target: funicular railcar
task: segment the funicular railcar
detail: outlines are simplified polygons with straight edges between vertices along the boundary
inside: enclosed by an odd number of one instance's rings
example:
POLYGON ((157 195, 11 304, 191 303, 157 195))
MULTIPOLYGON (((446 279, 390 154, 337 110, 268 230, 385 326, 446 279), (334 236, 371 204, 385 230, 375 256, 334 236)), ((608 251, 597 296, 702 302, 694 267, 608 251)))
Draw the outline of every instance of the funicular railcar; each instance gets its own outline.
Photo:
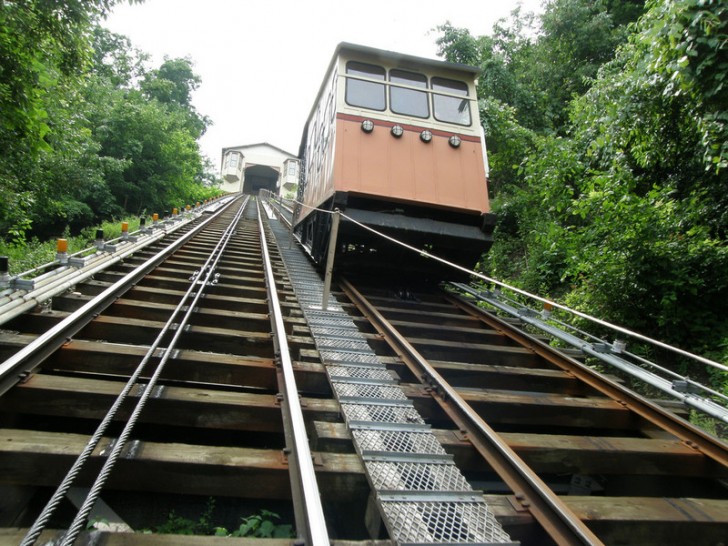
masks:
MULTIPOLYGON (((419 248, 425 247, 440 256, 470 267, 492 243, 492 223, 487 192, 485 148, 477 105, 475 86, 478 68, 422 58, 342 42, 336 49, 304 129, 299 151, 304 171, 298 197, 305 205, 296 212, 296 230, 316 261, 325 259, 332 216, 314 209, 332 210, 337 208, 353 219, 419 248)), ((416 257, 408 254, 344 219, 339 230, 336 259, 362 257, 369 261, 379 260, 395 266, 411 265, 416 257)))

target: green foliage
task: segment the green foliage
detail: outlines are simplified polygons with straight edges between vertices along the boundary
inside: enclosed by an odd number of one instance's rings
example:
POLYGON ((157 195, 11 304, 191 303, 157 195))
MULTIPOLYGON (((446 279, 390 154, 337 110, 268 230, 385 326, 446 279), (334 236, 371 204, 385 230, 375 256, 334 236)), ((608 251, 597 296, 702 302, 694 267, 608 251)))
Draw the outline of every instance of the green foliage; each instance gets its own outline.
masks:
MULTIPOLYGON (((476 38, 456 29, 442 27, 441 51, 451 59, 464 54, 482 67, 479 92, 490 160, 494 210, 499 218, 493 247, 481 266, 492 275, 545 296, 552 296, 575 308, 720 361, 728 359, 728 320, 718 302, 728 301, 728 174, 728 103, 724 86, 728 69, 728 5, 716 0, 681 0, 619 1, 553 0, 547 3, 536 33, 519 12, 495 27, 491 36, 476 38)), ((699 371, 676 359, 659 354, 663 362, 725 391, 728 381, 725 373, 699 371)))
POLYGON ((166 522, 155 528, 155 532, 162 534, 197 535, 209 535, 229 537, 283 538, 295 538, 292 525, 279 523, 280 515, 262 508, 258 513, 241 518, 242 522, 237 529, 230 531, 223 527, 215 526, 213 522, 213 516, 215 508, 215 499, 210 498, 202 514, 196 520, 180 516, 173 511, 169 515, 166 522))
POLYGON ((650 10, 642 22, 641 31, 633 43, 653 80, 652 85, 660 89, 663 95, 677 101, 682 96, 686 102, 695 108, 697 131, 701 134, 702 158, 708 169, 719 171, 728 167, 728 92, 726 50, 728 46, 728 6, 719 0, 680 0, 669 3, 653 0, 648 3, 650 10))
MULTIPOLYGON (((0 241, 0 255, 9 257, 10 273, 13 275, 21 273, 51 262, 56 258, 56 240, 41 241, 36 238, 26 241, 24 238, 18 243, 0 241)), ((73 236, 68 227, 58 234, 58 238, 65 238, 68 242, 68 252, 72 254, 92 246, 97 229, 103 229, 105 240, 118 238, 121 234, 121 222, 126 221, 129 226, 129 233, 139 230, 139 217, 133 216, 118 221, 114 220, 105 221, 100 224, 86 227, 77 235, 73 236)))
POLYGON ((162 534, 195 535, 210 535, 215 534, 215 528, 212 523, 212 517, 215 507, 215 499, 209 498, 205 509, 198 519, 195 520, 177 515, 174 511, 171 511, 166 522, 156 528, 156 532, 162 534))
POLYGON ((553 130, 562 133, 567 122, 569 101, 587 91, 600 66, 612 58, 617 47, 627 37, 627 24, 637 19, 641 12, 638 2, 611 2, 604 0, 586 2, 582 0, 557 0, 548 3, 541 19, 542 31, 532 70, 536 72, 534 80, 539 85, 545 107, 545 116, 553 130))
POLYGON ((20 247, 33 235, 43 239, 60 235, 67 228, 76 234, 82 227, 128 213, 138 214, 144 209, 162 211, 211 196, 209 168, 201 156, 197 141, 210 122, 190 105, 191 94, 200 82, 189 59, 166 59, 160 68, 150 70, 144 65, 148 57, 132 48, 128 40, 96 26, 117 0, 60 0, 52 2, 25 0, 15 2, 0 2, 0 148, 0 189, 7 198, 0 203, 0 239, 20 247))
POLYGON ((0 126, 0 139, 18 139, 24 151, 33 152, 47 147, 44 137, 50 132, 48 113, 45 108, 46 97, 53 92, 57 84, 77 82, 91 60, 91 51, 87 35, 88 29, 116 4, 118 0, 57 0, 53 2, 38 0, 17 0, 10 2, 0 2, 0 93, 0 111, 2 115, 0 126))
POLYGON ((280 515, 261 508, 260 513, 242 518, 242 522, 239 528, 229 533, 223 528, 217 528, 215 535, 220 536, 243 537, 272 538, 291 538, 295 537, 292 525, 276 523, 280 519, 280 515))
POLYGON ((437 30, 443 34, 436 41, 438 48, 438 54, 451 62, 469 65, 477 65, 480 61, 481 53, 479 49, 477 41, 470 33, 467 29, 454 28, 448 20, 444 25, 438 26, 437 30))
POLYGON ((171 59, 166 57, 160 68, 147 73, 141 83, 141 89, 145 97, 152 99, 165 106, 172 112, 182 115, 185 119, 185 126, 195 140, 201 137, 211 122, 209 118, 199 115, 191 104, 191 93, 198 88, 201 81, 200 77, 194 73, 191 58, 171 59))

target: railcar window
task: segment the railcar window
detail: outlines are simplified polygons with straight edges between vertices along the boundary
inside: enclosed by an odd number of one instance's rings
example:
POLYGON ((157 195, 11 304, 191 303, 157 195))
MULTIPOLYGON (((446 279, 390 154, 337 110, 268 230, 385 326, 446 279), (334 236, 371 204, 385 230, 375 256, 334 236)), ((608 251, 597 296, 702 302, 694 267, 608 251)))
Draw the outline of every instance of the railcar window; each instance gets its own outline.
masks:
MULTIPOLYGON (((423 118, 429 117, 429 108, 427 94, 425 91, 420 91, 412 89, 399 87, 392 85, 390 88, 390 108, 392 112, 399 114, 423 118)), ((427 79, 425 75, 394 69, 390 70, 390 82, 393 84, 400 84, 415 87, 427 88, 427 79)))
MULTIPOLYGON (((351 78, 347 78, 346 87, 346 100, 347 104, 381 111, 385 110, 386 105, 385 90, 385 84, 351 78)), ((347 63, 346 71, 348 76, 362 77, 385 81, 385 70, 381 67, 358 62, 351 61, 347 63)))
POLYGON ((445 92, 451 95, 460 95, 467 98, 468 92, 468 86, 463 82, 442 78, 432 77, 433 100, 434 116, 439 121, 469 126, 471 123, 471 117, 469 100, 466 98, 461 99, 457 97, 440 95, 436 93, 438 91, 445 92))

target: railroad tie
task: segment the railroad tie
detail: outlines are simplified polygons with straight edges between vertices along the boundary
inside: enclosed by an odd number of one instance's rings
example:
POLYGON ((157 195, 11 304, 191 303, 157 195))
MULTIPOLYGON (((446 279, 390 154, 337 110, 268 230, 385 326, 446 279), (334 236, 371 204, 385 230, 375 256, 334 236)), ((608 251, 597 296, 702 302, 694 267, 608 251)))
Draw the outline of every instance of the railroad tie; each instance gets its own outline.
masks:
POLYGON ((378 358, 352 320, 338 302, 329 303, 327 310, 322 310, 323 282, 299 247, 289 248, 289 233, 278 220, 270 220, 271 225, 294 290, 300 304, 358 454, 362 459, 382 520, 392 539, 398 544, 515 544, 494 517, 479 491, 474 491, 398 384, 398 380, 378 358))

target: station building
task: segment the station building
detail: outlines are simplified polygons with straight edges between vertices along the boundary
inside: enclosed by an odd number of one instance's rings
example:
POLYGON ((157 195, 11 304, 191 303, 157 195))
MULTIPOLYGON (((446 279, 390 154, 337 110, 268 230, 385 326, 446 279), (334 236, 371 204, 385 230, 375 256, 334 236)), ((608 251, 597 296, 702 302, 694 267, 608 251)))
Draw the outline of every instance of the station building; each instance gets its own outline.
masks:
POLYGON ((300 169, 298 157, 270 144, 264 142, 255 144, 243 145, 223 148, 221 155, 221 174, 223 181, 221 188, 225 192, 234 193, 256 194, 262 189, 267 189, 279 195, 286 197, 294 197, 297 189, 300 169))

